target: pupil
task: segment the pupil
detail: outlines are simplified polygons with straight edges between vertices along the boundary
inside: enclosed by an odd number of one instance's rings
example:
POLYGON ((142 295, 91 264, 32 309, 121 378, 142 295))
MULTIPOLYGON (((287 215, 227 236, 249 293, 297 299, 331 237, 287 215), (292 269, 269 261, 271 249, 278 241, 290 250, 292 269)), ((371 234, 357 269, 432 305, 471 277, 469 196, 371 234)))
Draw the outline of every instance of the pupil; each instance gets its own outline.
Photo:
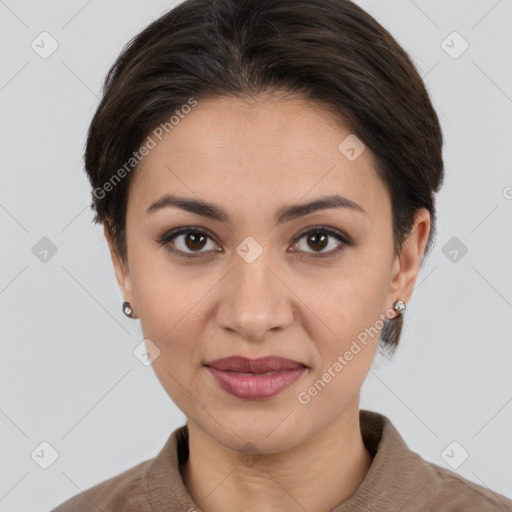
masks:
MULTIPOLYGON (((321 249, 325 248, 327 244, 326 241, 327 237, 325 234, 319 233, 315 233, 308 236, 308 244, 311 240, 314 243, 312 244, 317 246, 316 249, 321 249), (322 241, 318 243, 317 236, 319 236, 322 241)), ((311 247, 314 248, 316 247, 311 247)))
POLYGON ((189 249, 200 249, 205 246, 204 245, 205 239, 206 238, 203 234, 197 233, 191 233, 186 236, 186 244, 189 249), (201 247, 194 246, 194 244, 198 244, 199 242, 200 246, 201 247), (191 244, 189 241, 192 240, 191 244), (203 242, 202 244, 200 243, 203 242))

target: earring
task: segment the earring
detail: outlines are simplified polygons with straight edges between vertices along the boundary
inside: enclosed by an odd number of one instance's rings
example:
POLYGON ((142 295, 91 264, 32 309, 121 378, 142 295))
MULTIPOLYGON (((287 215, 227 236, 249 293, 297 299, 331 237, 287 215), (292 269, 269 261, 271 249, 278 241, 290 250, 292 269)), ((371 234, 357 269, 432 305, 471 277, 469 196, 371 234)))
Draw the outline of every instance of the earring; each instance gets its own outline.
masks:
POLYGON ((132 310, 131 306, 129 302, 123 302, 122 308, 125 315, 129 317, 133 316, 132 315, 132 310))
POLYGON ((402 311, 406 309, 406 304, 400 299, 399 299, 394 303, 393 308, 394 310, 398 312, 398 315, 400 315, 402 311))

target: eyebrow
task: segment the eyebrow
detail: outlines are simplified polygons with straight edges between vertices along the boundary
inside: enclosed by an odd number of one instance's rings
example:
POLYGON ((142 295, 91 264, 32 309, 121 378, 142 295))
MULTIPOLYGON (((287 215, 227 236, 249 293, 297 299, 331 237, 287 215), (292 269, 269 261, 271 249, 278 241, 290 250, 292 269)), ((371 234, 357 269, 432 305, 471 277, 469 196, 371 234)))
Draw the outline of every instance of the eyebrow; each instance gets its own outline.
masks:
MULTIPOLYGON (((349 199, 334 193, 334 195, 324 196, 310 202, 286 206, 279 209, 276 213, 275 218, 276 224, 281 224, 324 209, 343 208, 366 214, 368 213, 358 204, 349 199)), ((173 207, 226 223, 231 222, 231 217, 224 209, 219 206, 209 202, 185 197, 174 194, 166 194, 150 205, 147 209, 146 213, 151 214, 159 210, 169 207, 173 207)))

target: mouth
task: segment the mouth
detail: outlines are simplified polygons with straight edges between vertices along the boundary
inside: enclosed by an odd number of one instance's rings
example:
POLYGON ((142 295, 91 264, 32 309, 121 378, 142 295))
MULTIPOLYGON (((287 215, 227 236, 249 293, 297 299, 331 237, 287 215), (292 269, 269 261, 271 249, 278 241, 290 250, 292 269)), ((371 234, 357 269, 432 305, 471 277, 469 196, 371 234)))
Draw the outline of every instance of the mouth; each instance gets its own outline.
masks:
POLYGON ((219 359, 206 363, 205 366, 224 371, 230 371, 242 373, 260 374, 273 372, 277 372, 289 370, 296 370, 307 366, 297 361, 278 356, 268 356, 252 359, 241 356, 233 356, 231 357, 219 359))
POLYGON ((269 356, 256 359, 250 359, 240 356, 234 356, 213 361, 204 364, 223 390, 238 398, 256 400, 273 397, 289 387, 307 370, 306 365, 296 361, 276 356, 269 356))

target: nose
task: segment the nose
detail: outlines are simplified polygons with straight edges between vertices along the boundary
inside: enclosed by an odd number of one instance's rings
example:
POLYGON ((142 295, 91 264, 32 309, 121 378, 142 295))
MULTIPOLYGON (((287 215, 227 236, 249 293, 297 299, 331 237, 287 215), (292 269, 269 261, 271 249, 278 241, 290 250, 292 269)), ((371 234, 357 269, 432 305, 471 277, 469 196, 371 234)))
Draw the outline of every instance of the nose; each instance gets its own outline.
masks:
POLYGON ((270 331, 279 331, 291 325, 294 319, 293 307, 294 293, 286 286, 284 276, 279 276, 279 271, 274 270, 264 252, 255 261, 248 263, 241 258, 227 274, 222 283, 222 292, 217 309, 216 316, 218 324, 224 329, 235 332, 244 339, 256 341, 265 339, 270 331))

